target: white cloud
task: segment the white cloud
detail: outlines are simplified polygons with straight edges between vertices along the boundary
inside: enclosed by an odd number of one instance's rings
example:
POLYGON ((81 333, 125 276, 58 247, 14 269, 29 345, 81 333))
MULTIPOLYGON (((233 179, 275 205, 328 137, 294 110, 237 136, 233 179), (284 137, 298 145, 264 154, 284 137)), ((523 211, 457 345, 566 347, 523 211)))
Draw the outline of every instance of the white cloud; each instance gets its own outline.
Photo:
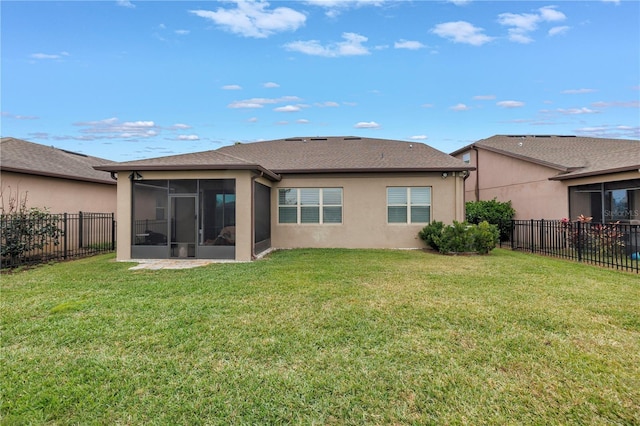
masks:
POLYGON ((471 109, 470 107, 462 103, 458 103, 457 105, 450 107, 451 110, 458 111, 466 111, 471 109))
POLYGON ((183 130, 191 128, 189 125, 181 123, 177 123, 170 127, 170 129, 175 130, 183 130))
POLYGON ((425 45, 418 41, 412 41, 401 39, 401 40, 394 43, 394 48, 399 49, 418 50, 426 47, 425 45))
POLYGON ((31 54, 30 57, 34 59, 49 60, 61 59, 64 57, 69 56, 71 55, 67 52, 60 52, 59 54, 55 54, 37 53, 31 54))
POLYGON ((254 98, 243 100, 235 101, 228 105, 228 108, 262 108, 264 105, 295 101, 299 101, 300 98, 293 96, 287 96, 279 98, 254 98))
POLYGON ((478 95, 473 97, 474 100, 493 100, 497 97, 494 95, 478 95))
POLYGON ((230 84, 232 85, 225 85, 221 87, 224 90, 242 90, 242 88, 240 85, 234 84, 230 84))
POLYGON ((557 10, 555 6, 546 6, 539 9, 541 18, 543 21, 550 22, 554 22, 563 21, 567 18, 565 14, 557 10))
POLYGON ((274 82, 267 82, 263 84, 264 89, 265 88, 276 88, 280 87, 280 85, 274 82))
POLYGON ((434 107, 434 104, 430 103, 424 103, 426 104, 422 104, 421 107, 426 108, 430 108, 434 107))
POLYGON ((446 0, 450 3, 454 4, 458 6, 463 6, 468 4, 471 3, 472 0, 446 0))
POLYGON ((135 5, 130 2, 130 0, 117 0, 116 3, 119 6, 129 8, 135 8, 135 5))
POLYGON ((343 33, 342 37, 345 41, 334 43, 324 46, 318 40, 300 41, 291 42, 284 45, 287 50, 294 51, 314 56, 333 57, 351 56, 366 55, 370 53, 368 49, 362 44, 368 40, 367 37, 354 33, 343 33))
POLYGON ((179 135, 177 138, 178 140, 183 141, 195 141, 200 139, 198 135, 192 134, 188 135, 179 135))
POLYGON ((247 122, 253 123, 258 122, 258 118, 256 117, 252 117, 248 119, 247 118, 247 122))
POLYGON ((592 114, 599 113, 599 111, 590 109, 585 107, 580 108, 562 109, 557 109, 558 112, 562 114, 569 115, 573 115, 592 114))
POLYGON ((551 36, 561 35, 566 33, 570 30, 570 26, 557 26, 559 27, 555 27, 551 28, 548 32, 548 35, 551 36))
POLYGON ((484 29, 474 26, 468 22, 464 21, 441 23, 432 28, 431 32, 443 38, 445 38, 457 43, 461 43, 470 44, 476 46, 480 46, 493 40, 495 38, 483 34, 484 29))
POLYGON ((120 138, 133 139, 154 137, 158 135, 157 126, 154 121, 130 121, 122 123, 115 117, 94 121, 73 123, 75 126, 82 127, 81 132, 86 140, 99 139, 109 139, 120 138))
POLYGON ((337 18, 343 10, 365 6, 380 6, 384 4, 386 0, 307 0, 306 3, 311 5, 323 7, 327 9, 325 15, 331 18, 337 18))
POLYGON ((640 108, 640 101, 621 101, 605 102, 601 101, 599 102, 595 102, 590 105, 597 108, 619 107, 626 108, 640 108))
POLYGON ((233 33, 246 37, 261 38, 265 38, 276 33, 287 31, 295 31, 305 23, 307 16, 288 7, 278 7, 274 9, 268 9, 269 3, 265 1, 249 1, 233 0, 237 8, 229 9, 219 8, 215 11, 201 10, 192 10, 189 12, 195 15, 212 21, 224 29, 233 33))
POLYGON ((425 140, 429 138, 425 135, 415 135, 413 136, 412 136, 408 139, 417 140, 425 140))
MULTIPOLYGON (((523 44, 528 44, 535 40, 529 35, 536 30, 540 22, 558 22, 566 19, 566 15, 557 10, 555 6, 546 6, 538 9, 538 13, 533 14, 531 13, 516 14, 512 13, 502 13, 498 15, 498 21, 501 25, 511 27, 508 31, 509 35, 509 40, 523 44)), ((552 28, 549 32, 550 36, 561 34, 569 30, 568 26, 552 28)))
POLYGON ((580 89, 570 89, 564 90, 560 93, 565 94, 583 94, 596 92, 596 90, 594 89, 582 88, 580 89))
POLYGON ((336 102, 330 101, 327 101, 323 102, 314 104, 319 107, 339 107, 339 104, 336 102))
POLYGON ((501 101, 496 103, 496 105, 502 108, 509 108, 507 109, 514 108, 519 108, 525 106, 524 102, 518 101, 509 100, 505 101, 501 101))
POLYGON ((302 124, 309 124, 309 120, 307 119, 299 119, 295 121, 297 122, 295 123, 302 124))
POLYGON ((0 116, 13 119, 20 120, 35 120, 40 118, 38 116, 18 115, 7 112, 2 112, 1 111, 0 116))
POLYGON ((285 106, 274 108, 274 111, 279 112, 297 112, 301 110, 302 109, 298 106, 291 105, 287 105, 285 106))
POLYGON ((191 32, 188 30, 175 30, 174 33, 178 35, 187 35, 191 32))
POLYGON ((378 123, 374 121, 369 121, 371 122, 359 122, 354 125, 355 128, 366 129, 366 128, 370 129, 374 129, 382 127, 378 123))

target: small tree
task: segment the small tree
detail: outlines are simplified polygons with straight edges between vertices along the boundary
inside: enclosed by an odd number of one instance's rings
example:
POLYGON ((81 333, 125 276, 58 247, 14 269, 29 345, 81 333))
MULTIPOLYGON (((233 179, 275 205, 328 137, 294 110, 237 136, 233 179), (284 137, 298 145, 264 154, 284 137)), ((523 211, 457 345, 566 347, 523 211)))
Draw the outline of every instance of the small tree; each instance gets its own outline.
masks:
POLYGON ((511 205, 511 201, 500 202, 495 197, 493 200, 485 201, 472 201, 466 203, 466 221, 473 224, 479 224, 484 221, 497 226, 500 233, 500 241, 505 241, 509 240, 511 225, 511 221, 515 215, 515 211, 511 205))
POLYGON ((9 186, 7 195, 5 190, 0 192, 0 254, 3 266, 17 264, 17 260, 27 253, 43 248, 49 244, 59 245, 63 231, 58 226, 58 217, 50 213, 45 209, 27 207, 27 194, 20 196, 19 191, 13 193, 9 186))

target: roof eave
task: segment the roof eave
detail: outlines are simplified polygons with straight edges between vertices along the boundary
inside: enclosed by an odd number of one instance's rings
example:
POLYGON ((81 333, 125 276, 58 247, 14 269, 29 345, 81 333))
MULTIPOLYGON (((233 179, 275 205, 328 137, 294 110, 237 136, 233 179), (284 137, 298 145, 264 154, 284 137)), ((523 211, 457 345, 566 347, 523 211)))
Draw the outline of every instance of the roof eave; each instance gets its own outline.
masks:
POLYGON ((573 169, 570 167, 537 159, 524 155, 518 154, 508 151, 486 146, 479 144, 475 144, 474 147, 507 156, 513 158, 540 165, 554 169, 565 173, 569 172, 573 169))
POLYGON ((70 175, 60 174, 42 171, 38 171, 27 169, 23 169, 19 168, 2 166, 1 170, 5 172, 19 173, 28 175, 37 176, 50 177, 62 179, 78 181, 112 185, 117 184, 108 177, 103 180, 103 179, 87 177, 83 177, 75 175, 70 175))
POLYGON ((549 180, 559 181, 568 180, 579 178, 596 176, 610 174, 619 173, 637 170, 640 174, 640 165, 635 165, 633 166, 628 166, 616 168, 601 170, 595 170, 582 173, 570 173, 562 174, 549 178, 549 180))
POLYGON ((433 172, 445 172, 468 171, 476 170, 476 167, 472 166, 466 166, 462 167, 458 166, 452 167, 441 167, 419 168, 409 168, 405 167, 393 168, 335 168, 329 169, 325 168, 309 169, 277 169, 276 172, 280 174, 318 174, 341 173, 382 173, 433 172))
POLYGON ((266 176, 273 181, 277 181, 281 180, 281 176, 278 174, 261 166, 252 164, 226 165, 205 165, 201 164, 191 165, 187 164, 175 165, 133 165, 108 165, 94 166, 94 169, 99 170, 112 172, 129 171, 173 171, 196 170, 255 170, 266 176))

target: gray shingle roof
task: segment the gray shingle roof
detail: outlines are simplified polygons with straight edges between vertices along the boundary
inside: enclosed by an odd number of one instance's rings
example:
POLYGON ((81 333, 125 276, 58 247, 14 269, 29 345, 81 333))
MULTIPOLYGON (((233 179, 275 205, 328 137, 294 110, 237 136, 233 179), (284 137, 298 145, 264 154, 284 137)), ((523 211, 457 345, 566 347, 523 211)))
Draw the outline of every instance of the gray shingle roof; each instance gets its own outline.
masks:
POLYGON ((101 164, 114 163, 108 160, 76 153, 15 138, 6 137, 0 140, 0 169, 6 171, 76 180, 112 184, 116 183, 110 176, 108 172, 96 170, 92 167, 101 164))
POLYGON ((99 170, 118 171, 138 170, 136 171, 149 170, 209 170, 222 169, 226 170, 241 169, 255 170, 263 172, 273 179, 279 180, 279 176, 258 164, 239 158, 213 150, 200 152, 176 155, 102 165, 95 167, 99 170))
POLYGON ((377 172, 406 171, 461 171, 474 169, 461 161, 442 152, 421 143, 381 139, 350 137, 302 137, 232 145, 223 147, 218 150, 120 163, 113 165, 100 166, 100 170, 156 170, 199 169, 254 169, 271 173, 273 177, 281 173, 377 172))
POLYGON ((453 152, 453 156, 468 150, 472 147, 476 147, 549 167, 558 170, 558 175, 553 178, 560 180, 640 169, 640 140, 631 140, 566 136, 543 136, 498 135, 482 140, 453 152))
POLYGON ((456 171, 467 170, 471 168, 461 161, 431 147, 421 143, 382 139, 351 137, 308 137, 304 138, 294 138, 221 147, 218 151, 253 161, 279 173, 309 172, 368 171, 456 171))

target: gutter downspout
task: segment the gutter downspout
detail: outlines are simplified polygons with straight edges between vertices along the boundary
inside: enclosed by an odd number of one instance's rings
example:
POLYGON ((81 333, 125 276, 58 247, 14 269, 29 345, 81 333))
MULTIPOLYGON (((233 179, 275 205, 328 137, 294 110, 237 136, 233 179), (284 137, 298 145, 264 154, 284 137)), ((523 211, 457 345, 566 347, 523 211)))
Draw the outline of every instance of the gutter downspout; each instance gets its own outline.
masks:
POLYGON ((475 197, 475 201, 479 201, 479 195, 480 191, 479 184, 479 173, 480 169, 479 164, 479 151, 475 145, 473 145, 472 148, 475 152, 476 160, 476 174, 475 191, 474 189, 475 197))

